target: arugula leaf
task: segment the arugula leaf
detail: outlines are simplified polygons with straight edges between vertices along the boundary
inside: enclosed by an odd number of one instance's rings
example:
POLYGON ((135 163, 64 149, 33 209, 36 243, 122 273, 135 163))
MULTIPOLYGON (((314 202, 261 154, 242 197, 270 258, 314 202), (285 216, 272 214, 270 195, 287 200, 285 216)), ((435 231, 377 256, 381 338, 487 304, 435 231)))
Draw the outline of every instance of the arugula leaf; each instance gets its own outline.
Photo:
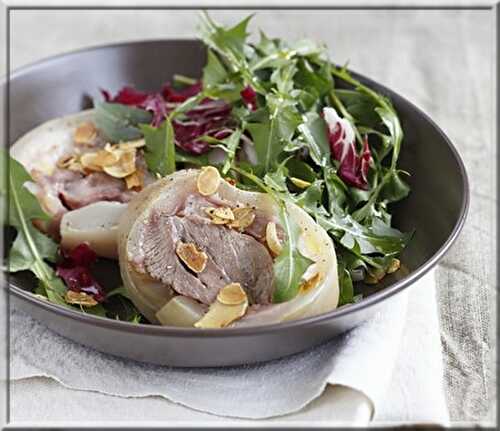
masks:
POLYGON ((302 58, 298 63, 298 72, 295 77, 295 82, 297 86, 309 91, 313 90, 317 93, 318 97, 322 97, 331 90, 333 81, 330 72, 330 67, 325 61, 320 68, 314 68, 313 65, 306 59, 302 58))
POLYGON ((300 228, 293 219, 288 217, 287 210, 283 206, 281 217, 281 223, 287 236, 287 239, 279 256, 275 259, 274 266, 274 271, 276 287, 273 297, 273 302, 276 303, 287 301, 294 298, 297 294, 300 286, 301 278, 307 269, 313 262, 309 259, 301 255, 298 251, 297 244, 300 233, 300 228))
POLYGON ((327 166, 330 159, 330 146, 329 144, 327 130, 325 121, 316 113, 309 113, 305 115, 305 120, 298 128, 310 152, 310 156, 317 165, 323 167, 327 166))
POLYGON ((353 282, 351 276, 349 272, 343 263, 339 263, 338 267, 339 293, 339 301, 338 306, 349 304, 354 302, 354 293, 353 282))
POLYGON ((63 298, 67 288, 60 278, 56 276, 55 271, 46 263, 45 259, 54 262, 56 258, 57 246, 51 239, 38 231, 32 224, 35 219, 44 222, 50 221, 48 215, 43 211, 34 195, 25 187, 25 183, 33 180, 21 164, 9 156, 3 149, 0 153, 0 161, 8 170, 8 178, 9 186, 7 191, 6 184, 2 184, 3 188, 0 192, 5 200, 8 196, 9 206, 9 216, 8 223, 17 230, 17 235, 10 251, 8 271, 13 272, 28 270, 34 273, 39 281, 38 291, 44 294, 50 301, 61 305, 68 306, 63 298))
POLYGON ((206 12, 203 12, 200 26, 201 36, 204 42, 209 46, 216 51, 232 60, 245 60, 244 49, 246 39, 248 35, 247 30, 247 26, 253 15, 250 15, 234 26, 228 29, 217 25, 209 16, 206 12))
POLYGON ((127 141, 140 138, 142 134, 138 126, 139 124, 144 123, 149 124, 152 119, 152 114, 145 110, 116 103, 109 103, 103 102, 97 104, 95 110, 95 121, 97 126, 111 142, 127 141))
POLYGON ((369 96, 356 90, 336 89, 335 93, 352 117, 355 123, 364 125, 366 127, 376 127, 380 121, 380 117, 375 110, 377 106, 376 102, 369 96))
POLYGON ((133 323, 140 323, 143 317, 142 316, 135 307, 129 294, 125 287, 120 286, 107 293, 106 297, 107 313, 110 317, 113 317, 117 320, 127 321, 133 323))
POLYGON ((201 17, 200 31, 200 35, 205 44, 220 55, 224 61, 230 72, 239 77, 247 84, 252 86, 254 90, 265 95, 265 90, 261 83, 249 69, 246 52, 250 50, 250 46, 245 43, 248 35, 247 28, 249 22, 253 15, 248 16, 239 23, 228 29, 218 25, 204 12, 201 17))
POLYGON ((380 193, 380 197, 384 200, 388 202, 395 202, 400 200, 404 198, 409 194, 410 190, 409 186, 400 178, 400 173, 404 171, 392 170, 389 177, 385 181, 381 189, 380 193))
POLYGON ((144 157, 149 170, 154 174, 165 176, 175 172, 175 139, 173 127, 169 118, 167 118, 160 127, 156 128, 146 124, 141 124, 140 129, 144 136, 145 140, 145 150, 144 157))
MULTIPOLYGON (((273 302, 283 302, 292 299, 297 295, 302 277, 306 270, 313 262, 299 253, 297 245, 300 232, 300 228, 294 220, 289 217, 284 195, 278 192, 253 174, 233 166, 233 170, 251 181, 275 200, 280 207, 280 220, 287 238, 280 254, 275 260, 273 265, 276 286, 273 298, 273 302)), ((283 162, 281 166, 283 170, 286 169, 283 162)))
POLYGON ((328 196, 328 209, 327 207, 329 213, 342 214, 346 212, 348 188, 343 181, 342 181, 333 168, 328 168, 323 171, 324 175, 324 179, 328 196))
POLYGON ((282 153, 284 147, 290 140, 294 133, 296 128, 300 122, 300 118, 294 110, 290 107, 284 108, 276 107, 274 112, 270 115, 270 119, 261 123, 250 123, 246 125, 246 129, 250 132, 253 140, 258 162, 258 167, 264 172, 271 171, 277 164, 279 155, 282 153))
MULTIPOLYGON (((411 237, 411 235, 402 233, 399 231, 386 225, 381 221, 374 218, 372 226, 363 225, 354 220, 349 214, 341 215, 333 213, 330 217, 317 214, 316 217, 317 222, 335 238, 341 245, 350 250, 360 257, 367 254, 378 253, 385 255, 394 256, 401 252, 411 237)), ((374 264, 371 260, 369 264, 374 264)))
POLYGON ((205 166, 209 164, 208 153, 200 155, 194 155, 187 153, 180 148, 176 148, 175 155, 175 161, 179 163, 186 163, 193 164, 199 166, 205 166))
POLYGON ((207 49, 207 63, 203 69, 203 85, 208 87, 224 82, 228 76, 228 73, 224 66, 220 61, 215 53, 211 49, 207 49))
POLYGON ((288 174, 288 170, 286 166, 287 159, 284 163, 283 161, 274 172, 269 172, 265 174, 264 179, 264 183, 272 189, 277 192, 283 193, 284 192, 288 192, 288 187, 287 189, 286 181, 288 174))
POLYGON ((323 188, 324 180, 315 180, 305 191, 294 197, 295 203, 305 210, 311 214, 315 214, 322 209, 322 202, 323 188))
POLYGON ((227 153, 226 159, 221 172, 225 175, 229 170, 233 162, 235 157, 236 151, 239 145, 242 132, 240 129, 237 129, 229 136, 223 140, 224 145, 227 153))

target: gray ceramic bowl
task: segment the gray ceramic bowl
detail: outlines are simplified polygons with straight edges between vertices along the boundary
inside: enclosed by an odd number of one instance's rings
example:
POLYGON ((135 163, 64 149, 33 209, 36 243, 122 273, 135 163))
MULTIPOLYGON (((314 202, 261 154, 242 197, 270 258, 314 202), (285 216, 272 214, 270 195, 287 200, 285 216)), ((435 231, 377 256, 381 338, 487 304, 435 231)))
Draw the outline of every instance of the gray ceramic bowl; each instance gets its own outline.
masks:
MULTIPOLYGON (((190 329, 134 324, 96 317, 65 309, 38 299, 27 292, 33 288, 33 280, 21 274, 10 276, 11 302, 59 334, 101 351, 141 361, 176 366, 223 366, 264 361, 295 353, 321 343, 361 323, 431 269, 447 251, 459 233, 467 212, 469 196, 467 179, 463 164, 451 142, 432 120, 408 101, 386 88, 362 76, 354 74, 363 82, 390 97, 400 115, 405 135, 401 156, 401 168, 411 172, 410 184, 412 191, 409 197, 393 208, 395 225, 402 230, 416 230, 413 240, 402 255, 403 269, 385 279, 383 288, 366 292, 366 297, 358 303, 315 317, 274 325, 251 328, 212 330, 190 329)), ((205 62, 205 50, 199 42, 186 40, 164 40, 128 43, 88 49, 51 58, 12 73, 10 84, 10 143, 32 128, 49 119, 78 111, 88 106, 88 95, 97 95, 99 87, 115 91, 127 83, 143 90, 156 90, 175 73, 198 77, 205 62)))

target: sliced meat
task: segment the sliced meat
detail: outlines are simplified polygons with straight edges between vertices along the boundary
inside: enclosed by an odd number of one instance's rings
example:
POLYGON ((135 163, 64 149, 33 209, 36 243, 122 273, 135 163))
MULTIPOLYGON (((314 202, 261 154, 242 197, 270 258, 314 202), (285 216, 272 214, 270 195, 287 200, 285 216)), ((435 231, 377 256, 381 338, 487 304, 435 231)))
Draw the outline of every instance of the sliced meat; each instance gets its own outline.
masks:
POLYGON ((273 261, 266 247, 249 235, 219 225, 209 224, 196 218, 165 215, 153 213, 149 219, 142 244, 145 268, 151 276, 170 286, 177 292, 206 304, 213 303, 220 289, 231 282, 238 282, 248 294, 251 303, 268 304, 271 300, 273 289, 273 261), (188 270, 177 257, 175 250, 179 241, 193 243, 207 254, 208 260, 206 267, 201 273, 195 274, 188 270))
POLYGON ((77 209, 95 202, 102 201, 106 201, 129 202, 136 192, 127 189, 124 181, 120 179, 112 177, 104 173, 98 172, 94 172, 84 177, 71 181, 66 182, 60 193, 61 198, 68 207, 72 209, 77 209))
POLYGON ((217 291, 211 291, 195 276, 186 269, 178 258, 175 251, 177 243, 181 240, 182 226, 175 222, 176 216, 161 216, 154 213, 149 222, 142 246, 144 258, 144 266, 149 274, 154 278, 170 286, 176 291, 181 294, 192 298, 209 305, 215 298, 217 291))
MULTIPOLYGON (((178 214, 194 221, 210 223, 210 218, 206 213, 204 208, 209 207, 227 207, 234 208, 238 206, 231 202, 221 199, 215 195, 207 197, 204 197, 198 194, 192 194, 187 197, 183 208, 178 214)), ((255 238, 261 242, 265 242, 267 224, 271 221, 275 221, 277 225, 278 237, 283 241, 286 237, 286 236, 281 226, 277 220, 272 220, 265 214, 257 209, 255 209, 255 218, 251 225, 246 228, 244 232, 249 235, 255 238)))

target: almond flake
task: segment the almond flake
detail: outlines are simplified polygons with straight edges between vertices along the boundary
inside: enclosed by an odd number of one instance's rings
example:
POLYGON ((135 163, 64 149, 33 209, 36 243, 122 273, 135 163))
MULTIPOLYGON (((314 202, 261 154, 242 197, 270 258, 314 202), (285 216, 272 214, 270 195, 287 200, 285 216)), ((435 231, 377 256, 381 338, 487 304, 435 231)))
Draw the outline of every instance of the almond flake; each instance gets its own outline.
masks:
POLYGON ((234 215, 232 209, 228 207, 209 207, 203 209, 211 218, 212 223, 217 224, 226 224, 230 222, 234 221, 234 215))
POLYGON ((222 219, 233 221, 235 218, 232 209, 228 207, 218 207, 214 209, 213 214, 214 216, 219 218, 222 219))
POLYGON ((197 181, 197 186, 199 193, 204 196, 208 196, 214 194, 217 190, 220 184, 221 178, 218 170, 212 166, 208 166, 203 168, 198 176, 197 181))
POLYGON ((72 171, 82 172, 83 168, 81 164, 78 156, 74 155, 69 155, 71 156, 67 156, 60 158, 56 164, 58 168, 71 170, 72 171))
POLYGON ((142 189, 144 186, 144 173, 141 171, 136 171, 126 177, 125 178, 127 189, 137 188, 142 189))
POLYGON ((198 250, 195 244, 191 243, 187 243, 179 242, 176 248, 176 253, 180 259, 184 262, 189 269, 196 273, 201 273, 205 268, 208 258, 206 254, 202 251, 198 250))
POLYGON ((241 287, 240 283, 230 283, 224 287, 220 290, 217 296, 217 300, 223 304, 228 305, 237 305, 242 303, 248 301, 246 293, 241 287))
POLYGON ((266 240, 268 247, 271 251, 274 256, 278 256, 282 250, 282 245, 277 233, 276 224, 273 222, 269 222, 266 227, 266 240))
POLYGON ((98 303, 93 297, 84 292, 76 292, 71 290, 67 290, 65 294, 65 299, 68 304, 76 304, 88 307, 96 306, 98 303))
POLYGON ((241 230, 245 229, 251 225, 255 219, 255 213, 253 209, 249 207, 243 207, 239 208, 234 208, 232 211, 234 216, 234 220, 229 225, 229 227, 241 230))
POLYGON ((137 140, 122 142, 117 147, 121 150, 137 149, 145 146, 145 140, 143 139, 137 139, 137 140))
POLYGON ((399 259, 393 258, 390 262, 387 268, 387 273, 390 274, 395 272, 398 270, 399 270, 401 263, 399 259))
POLYGON ((248 300, 236 305, 231 305, 223 304, 217 300, 211 304, 208 311, 199 321, 194 324, 195 327, 200 328, 223 328, 235 321, 244 316, 248 308, 248 300))
MULTIPOLYGON (((121 153, 117 162, 113 164, 109 165, 104 165, 103 170, 109 175, 116 178, 124 178, 129 175, 136 171, 136 167, 135 162, 136 154, 135 150, 128 150, 121 153)), ((113 152, 108 154, 114 154, 113 152)))
POLYGON ((383 279, 386 274, 384 270, 379 268, 375 268, 375 269, 367 271, 367 275, 365 277, 364 282, 367 284, 377 284, 383 279))
POLYGON ((93 145, 94 141, 97 136, 97 131, 93 123, 89 122, 85 122, 78 126, 74 134, 74 140, 76 144, 81 145, 93 145))
POLYGON ((120 156, 118 153, 105 149, 95 152, 91 152, 83 154, 80 159, 82 166, 86 169, 92 171, 102 171, 104 167, 113 165, 119 162, 120 156))

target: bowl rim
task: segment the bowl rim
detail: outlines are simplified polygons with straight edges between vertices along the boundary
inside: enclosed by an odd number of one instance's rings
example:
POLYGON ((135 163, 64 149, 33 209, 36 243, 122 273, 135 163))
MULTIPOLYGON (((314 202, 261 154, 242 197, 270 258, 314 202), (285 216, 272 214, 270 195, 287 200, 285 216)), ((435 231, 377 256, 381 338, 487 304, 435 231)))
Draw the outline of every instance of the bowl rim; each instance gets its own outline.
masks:
MULTIPOLYGON (((438 125, 420 108, 399 94, 385 86, 355 71, 348 69, 351 74, 369 85, 376 85, 380 91, 406 104, 425 120, 433 126, 450 150, 458 166, 461 179, 461 194, 462 200, 457 220, 449 236, 437 251, 417 269, 411 272, 403 278, 356 303, 340 307, 328 312, 306 318, 266 325, 261 325, 237 328, 209 329, 188 328, 134 323, 116 320, 84 313, 74 310, 65 308, 42 299, 23 289, 11 281, 8 272, 6 276, 10 293, 37 306, 55 314, 99 327, 124 332, 131 332, 157 336, 182 337, 223 337, 246 336, 275 333, 298 327, 317 325, 373 306, 399 293, 414 283, 432 269, 446 253, 457 238, 463 227, 470 207, 470 189, 468 176, 462 159, 457 149, 450 139, 438 125)), ((196 39, 181 38, 179 39, 147 39, 91 46, 48 57, 21 67, 10 72, 10 80, 18 79, 40 67, 46 67, 55 62, 73 56, 93 51, 118 48, 133 45, 168 42, 202 44, 196 39)))

